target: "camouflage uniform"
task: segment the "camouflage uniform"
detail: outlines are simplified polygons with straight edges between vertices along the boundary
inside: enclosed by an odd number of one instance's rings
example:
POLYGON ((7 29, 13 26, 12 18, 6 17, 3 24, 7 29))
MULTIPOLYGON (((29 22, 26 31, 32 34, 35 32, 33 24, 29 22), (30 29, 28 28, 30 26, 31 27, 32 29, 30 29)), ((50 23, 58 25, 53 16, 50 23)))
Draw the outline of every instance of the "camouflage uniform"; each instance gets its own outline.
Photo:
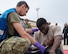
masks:
POLYGON ((27 50, 31 43, 30 42, 28 39, 15 36, 12 37, 8 39, 2 43, 2 47, 0 49, 0 54, 24 54, 27 50))
POLYGON ((26 39, 28 38, 24 38, 17 36, 16 35, 16 31, 13 25, 12 26, 12 22, 20 23, 20 19, 18 14, 14 12, 13 12, 9 14, 6 20, 7 20, 8 32, 6 33, 8 33, 7 37, 8 37, 3 43, 1 41, 0 45, 2 43, 1 47, 0 50, 0 54, 23 54, 27 51, 30 46, 31 43, 30 40, 26 39))

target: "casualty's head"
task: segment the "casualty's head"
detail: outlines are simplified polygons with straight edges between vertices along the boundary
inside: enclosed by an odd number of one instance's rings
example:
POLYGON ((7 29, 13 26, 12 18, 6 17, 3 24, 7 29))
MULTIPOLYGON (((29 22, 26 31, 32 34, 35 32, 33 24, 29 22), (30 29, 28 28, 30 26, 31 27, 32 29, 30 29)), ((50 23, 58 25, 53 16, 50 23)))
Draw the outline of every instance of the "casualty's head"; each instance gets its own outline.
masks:
POLYGON ((22 16, 26 16, 27 11, 28 13, 29 8, 28 4, 24 1, 19 1, 16 6, 16 10, 19 15, 22 16))
POLYGON ((47 34, 47 33, 49 29, 49 27, 46 19, 44 18, 39 18, 38 20, 37 18, 36 24, 39 29, 42 33, 47 34))

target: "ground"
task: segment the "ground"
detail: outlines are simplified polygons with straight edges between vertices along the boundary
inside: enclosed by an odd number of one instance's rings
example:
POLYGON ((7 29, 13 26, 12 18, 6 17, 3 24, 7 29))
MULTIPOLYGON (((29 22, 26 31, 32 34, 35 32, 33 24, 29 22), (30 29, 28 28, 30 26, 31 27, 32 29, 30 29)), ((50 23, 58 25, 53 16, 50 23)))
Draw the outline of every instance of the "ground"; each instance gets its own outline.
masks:
POLYGON ((64 54, 68 54, 68 45, 64 45, 64 41, 62 40, 63 47, 64 53, 64 54))

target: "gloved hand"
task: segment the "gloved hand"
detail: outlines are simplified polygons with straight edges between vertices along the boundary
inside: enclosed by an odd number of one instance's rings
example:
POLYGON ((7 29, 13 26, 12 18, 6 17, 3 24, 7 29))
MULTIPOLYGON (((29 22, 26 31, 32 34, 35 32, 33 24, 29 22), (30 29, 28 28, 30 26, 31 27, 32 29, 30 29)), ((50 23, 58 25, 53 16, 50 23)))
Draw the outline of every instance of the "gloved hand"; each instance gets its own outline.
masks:
POLYGON ((38 42, 37 42, 33 45, 36 46, 41 52, 41 54, 44 54, 44 52, 46 48, 43 46, 38 42))
POLYGON ((32 31, 35 32, 39 30, 38 28, 32 28, 32 31))

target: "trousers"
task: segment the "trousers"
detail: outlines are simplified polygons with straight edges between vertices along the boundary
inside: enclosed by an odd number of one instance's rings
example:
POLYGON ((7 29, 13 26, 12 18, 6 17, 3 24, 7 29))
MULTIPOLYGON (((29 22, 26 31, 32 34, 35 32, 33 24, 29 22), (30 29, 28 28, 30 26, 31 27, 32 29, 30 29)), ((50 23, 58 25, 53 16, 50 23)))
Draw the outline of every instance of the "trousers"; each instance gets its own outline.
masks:
POLYGON ((31 43, 27 38, 23 38, 15 36, 13 36, 4 41, 0 49, 0 54, 23 54, 27 51, 31 44, 31 43))

